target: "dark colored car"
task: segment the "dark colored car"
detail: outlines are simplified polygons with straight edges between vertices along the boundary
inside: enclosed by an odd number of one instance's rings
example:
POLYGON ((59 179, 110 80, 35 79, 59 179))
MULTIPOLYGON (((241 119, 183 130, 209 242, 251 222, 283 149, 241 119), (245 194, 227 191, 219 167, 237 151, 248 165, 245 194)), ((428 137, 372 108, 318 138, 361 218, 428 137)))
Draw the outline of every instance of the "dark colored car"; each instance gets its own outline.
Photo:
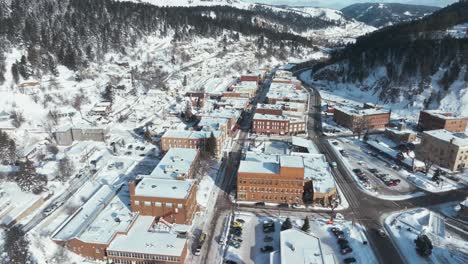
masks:
POLYGON ((230 260, 225 260, 224 263, 227 264, 237 264, 237 262, 230 260))
POLYGON ((272 252, 273 251, 273 247, 269 245, 268 245, 266 246, 265 246, 261 248, 260 247, 261 252, 266 253, 268 252, 272 252))
POLYGON ((349 257, 351 258, 346 258, 344 259, 344 263, 347 264, 356 263, 356 259, 353 257, 349 257))
POLYGON ((254 204, 256 205, 254 206, 265 206, 265 202, 258 202, 254 204))
POLYGON ((377 173, 378 171, 378 170, 374 168, 369 168, 371 169, 367 169, 372 173, 377 173))
POLYGON ((269 236, 265 236, 264 241, 265 242, 272 242, 273 241, 273 237, 269 236))
POLYGON ((341 254, 345 255, 346 254, 351 253, 353 251, 352 248, 349 247, 341 250, 341 254))
POLYGON ((337 241, 337 243, 341 245, 344 244, 348 244, 349 242, 349 241, 343 238, 339 238, 337 241))
POLYGON ((280 208, 289 208, 289 204, 285 203, 281 203, 277 206, 280 208))

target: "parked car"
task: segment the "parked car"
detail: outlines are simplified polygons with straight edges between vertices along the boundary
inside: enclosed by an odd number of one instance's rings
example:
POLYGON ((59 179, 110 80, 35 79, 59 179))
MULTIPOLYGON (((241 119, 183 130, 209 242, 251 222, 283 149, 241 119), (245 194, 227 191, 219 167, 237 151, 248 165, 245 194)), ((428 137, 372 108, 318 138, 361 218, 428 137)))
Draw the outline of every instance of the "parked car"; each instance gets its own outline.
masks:
POLYGON ((258 202, 253 205, 257 206, 265 206, 265 202, 258 202))
POLYGON ((281 203, 277 206, 280 208, 289 208, 289 204, 285 203, 281 203))
POLYGON ((353 257, 348 257, 350 258, 346 258, 345 257, 344 262, 346 264, 356 263, 356 259, 353 257))
POLYGON ((340 245, 345 244, 349 244, 349 241, 344 238, 338 238, 337 243, 340 245))
POLYGON ((374 173, 374 174, 378 172, 378 170, 374 168, 369 168, 371 169, 367 169, 372 173, 374 173))
POLYGON ((225 260, 224 263, 227 264, 237 264, 237 262, 230 260, 225 260))
POLYGON ((242 228, 242 223, 235 221, 231 223, 231 227, 237 227, 242 228))
POLYGON ((269 236, 265 236, 264 241, 265 242, 272 242, 273 241, 273 237, 269 236))
POLYGON ((387 236, 384 230, 383 229, 379 229, 378 232, 378 234, 382 237, 386 237, 387 236))
POLYGON ((238 222, 244 224, 245 222, 245 220, 239 218, 235 220, 238 222))
POLYGON ((265 246, 261 248, 260 247, 261 252, 266 253, 268 252, 272 252, 273 251, 273 247, 269 245, 268 245, 266 246, 265 246))
POLYGON ((352 248, 349 247, 341 250, 341 254, 345 255, 346 254, 351 253, 353 251, 352 248))

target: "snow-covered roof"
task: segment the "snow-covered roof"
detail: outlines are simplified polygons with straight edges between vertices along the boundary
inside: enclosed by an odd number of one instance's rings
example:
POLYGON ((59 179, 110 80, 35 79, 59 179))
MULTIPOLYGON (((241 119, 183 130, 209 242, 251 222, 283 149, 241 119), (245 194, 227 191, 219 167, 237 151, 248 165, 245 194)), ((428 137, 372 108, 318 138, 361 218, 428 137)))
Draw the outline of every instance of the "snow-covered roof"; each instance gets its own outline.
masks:
POLYGON ((239 167, 238 172, 243 173, 253 173, 272 174, 279 174, 279 164, 275 163, 265 162, 247 161, 243 160, 245 161, 241 161, 239 167))
POLYGON ((449 142, 454 145, 461 147, 468 147, 468 135, 465 133, 455 133, 442 129, 438 130, 434 130, 422 132, 425 134, 429 135, 442 141, 449 142))
POLYGON ((382 108, 376 108, 360 109, 347 106, 336 106, 335 109, 344 113, 348 115, 355 116, 364 116, 381 114, 385 114, 390 113, 390 111, 382 108))
POLYGON ((277 104, 259 104, 257 107, 257 109, 264 109, 277 110, 281 110, 283 109, 283 105, 277 104))
POLYGON ((170 148, 163 158, 152 172, 150 176, 154 178, 169 179, 176 179, 180 176, 186 175, 189 171, 191 167, 197 156, 198 152, 196 149, 178 148, 170 148))
POLYGON ((297 156, 291 156, 281 155, 280 158, 280 163, 281 167, 296 168, 304 168, 304 163, 302 158, 297 156))
POLYGON ((294 228, 286 230, 280 232, 280 245, 281 263, 284 264, 310 263, 317 264, 324 263, 322 248, 320 239, 313 235, 306 233, 294 228))
POLYGON ((204 116, 216 118, 227 118, 229 119, 235 117, 237 118, 240 117, 241 112, 240 110, 223 108, 221 109, 217 109, 200 115, 204 116))
POLYGON ((138 184, 135 189, 135 195, 138 196, 179 199, 183 199, 188 196, 193 185, 193 181, 187 180, 174 180, 160 179, 148 177, 144 177, 138 184))
POLYGON ((127 234, 118 234, 106 249, 110 251, 128 252, 170 256, 181 256, 186 245, 186 239, 178 237, 176 232, 172 231, 167 226, 167 229, 163 228, 159 225, 153 224, 155 218, 152 216, 143 216, 139 215, 135 222, 127 234))
POLYGON ((460 119, 464 118, 466 117, 461 117, 455 116, 451 113, 450 112, 446 112, 439 110, 425 110, 421 111, 424 112, 433 116, 436 117, 447 120, 460 119))
POLYGON ((288 121, 290 118, 288 116, 280 115, 273 115, 267 114, 255 113, 254 117, 253 118, 254 120, 258 120, 279 121, 288 121))
POLYGON ((277 100, 275 104, 279 105, 283 105, 290 108, 294 108, 301 109, 305 108, 305 103, 297 102, 278 101, 277 100))
MULTIPOLYGON (((83 234, 83 239, 88 239, 92 241, 98 240, 105 244, 106 237, 109 235, 110 230, 100 230, 98 225, 97 227, 89 229, 93 226, 92 223, 95 219, 99 219, 100 214, 108 204, 112 204, 111 199, 113 202, 116 194, 115 190, 107 185, 103 185, 86 203, 62 225, 53 236, 53 240, 63 241, 67 241, 74 238, 78 238, 83 234), (90 231, 88 235, 83 232, 90 231), (98 233, 102 233, 100 235, 94 236, 98 233)), ((115 207, 122 210, 123 214, 125 214, 127 204, 125 208, 115 207)), ((106 214, 104 212, 102 219, 104 219, 106 214)), ((101 228, 106 228, 105 226, 101 228)))
POLYGON ((125 186, 125 189, 122 189, 106 206, 78 237, 78 239, 90 243, 108 244, 113 237, 118 232, 123 232, 127 231, 133 221, 135 220, 136 214, 131 211, 128 205, 129 203, 128 186, 125 186))
POLYGON ((334 189, 336 189, 336 183, 332 175, 327 161, 324 155, 322 154, 298 153, 294 152, 290 155, 303 157, 304 167, 305 171, 304 172, 305 179, 312 180, 313 184, 314 192, 321 193, 328 193, 334 189))
POLYGON ((292 144, 295 146, 304 147, 302 148, 307 148, 308 152, 314 154, 318 154, 320 153, 313 142, 310 140, 305 138, 294 136, 292 138, 292 144))

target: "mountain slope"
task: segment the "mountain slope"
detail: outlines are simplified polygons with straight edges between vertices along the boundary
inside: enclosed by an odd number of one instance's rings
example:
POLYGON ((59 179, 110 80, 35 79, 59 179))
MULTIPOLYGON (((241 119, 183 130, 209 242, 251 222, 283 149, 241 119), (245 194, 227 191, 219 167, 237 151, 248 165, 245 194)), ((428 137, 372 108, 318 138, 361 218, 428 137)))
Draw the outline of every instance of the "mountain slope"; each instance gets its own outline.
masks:
POLYGON ((378 28, 420 18, 432 13, 440 9, 439 7, 393 3, 359 3, 348 6, 342 9, 341 10, 345 16, 355 19, 378 28))
POLYGON ((373 33, 358 38, 355 44, 334 52, 328 65, 324 66, 314 73, 313 78, 317 84, 325 85, 330 88, 337 87, 353 90, 358 89, 374 95, 382 102, 395 103, 406 101, 410 105, 420 104, 419 107, 448 107, 446 98, 458 98, 458 103, 451 101, 454 111, 468 113, 468 98, 464 99, 463 95, 467 92, 468 70, 467 66, 468 60, 468 2, 459 2, 438 11, 419 20, 384 28, 373 33))

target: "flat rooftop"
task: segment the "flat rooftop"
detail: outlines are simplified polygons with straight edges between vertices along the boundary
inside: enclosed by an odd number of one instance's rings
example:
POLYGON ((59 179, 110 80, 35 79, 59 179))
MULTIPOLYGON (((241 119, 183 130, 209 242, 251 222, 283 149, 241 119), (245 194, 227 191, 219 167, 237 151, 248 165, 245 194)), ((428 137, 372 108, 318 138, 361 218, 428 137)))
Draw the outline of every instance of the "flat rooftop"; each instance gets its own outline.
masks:
POLYGON ((256 173, 269 174, 278 175, 279 173, 279 164, 277 163, 267 162, 263 162, 249 161, 243 160, 242 162, 241 160, 239 167, 238 172, 245 173, 256 173))
POLYGON ((462 117, 453 115, 453 113, 441 111, 442 110, 424 110, 421 112, 424 112, 431 115, 439 118, 448 120, 463 119, 467 119, 467 117, 462 117))
POLYGON ((176 180, 160 179, 148 177, 145 177, 138 183, 135 189, 135 195, 138 196, 179 199, 184 199, 188 196, 193 185, 193 181, 189 180, 176 180))
POLYGON ((196 149, 180 148, 171 148, 165 155, 149 176, 154 178, 169 179, 176 179, 180 176, 186 175, 189 171, 191 167, 197 156, 198 152, 196 149))
POLYGON ((107 250, 112 251, 127 252, 171 256, 180 257, 186 245, 186 239, 177 237, 177 233, 167 229, 157 227, 160 225, 153 224, 155 218, 151 216, 140 216, 135 221, 135 223, 129 231, 127 235, 123 234, 118 234, 108 247, 107 250))
POLYGON ((320 238, 293 228, 280 232, 280 246, 281 264, 293 264, 304 263, 323 264, 324 262, 320 238))
POLYGON ((376 108, 362 109, 358 108, 354 108, 347 106, 335 106, 335 109, 345 113, 348 115, 355 116, 365 116, 369 115, 386 114, 390 113, 390 111, 386 109, 380 108, 381 109, 376 108))
POLYGON ((283 121, 287 121, 291 118, 290 117, 281 115, 273 115, 267 114, 255 113, 254 117, 252 118, 255 120, 264 120, 283 121))
POLYGON ((302 157, 296 156, 287 156, 284 155, 280 156, 280 163, 281 167, 294 168, 304 168, 304 163, 302 157))
POLYGON ((422 133, 427 134, 442 141, 449 142, 454 145, 461 147, 467 147, 468 145, 468 135, 465 133, 455 133, 443 129, 437 130, 426 131, 422 133))
POLYGON ((321 193, 328 193, 334 189, 336 189, 336 183, 331 173, 330 168, 326 160, 325 156, 322 154, 300 153, 294 152, 290 155, 301 157, 303 157, 305 179, 312 180, 313 184, 314 192, 321 193))
POLYGON ((123 187, 117 195, 115 190, 105 184, 74 214, 67 219, 64 223, 52 237, 53 240, 60 241, 66 241, 75 238, 91 243, 108 244, 116 232, 127 230, 136 215, 130 211, 129 202, 128 186, 123 187))
POLYGON ((257 109, 264 109, 277 110, 281 110, 283 109, 283 105, 277 104, 259 104, 257 107, 257 109))

